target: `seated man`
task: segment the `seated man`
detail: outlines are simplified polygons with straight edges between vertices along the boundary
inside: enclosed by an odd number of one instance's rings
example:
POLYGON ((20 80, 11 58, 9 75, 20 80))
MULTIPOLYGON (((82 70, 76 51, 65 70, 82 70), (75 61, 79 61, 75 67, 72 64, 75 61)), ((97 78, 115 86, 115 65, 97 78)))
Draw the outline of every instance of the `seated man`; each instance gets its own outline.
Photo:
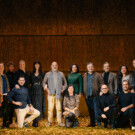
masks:
POLYGON ((123 93, 119 94, 118 98, 118 102, 120 110, 120 115, 118 119, 118 126, 121 127, 125 127, 127 124, 127 122, 130 118, 131 120, 131 129, 134 130, 135 130, 135 116, 134 101, 134 94, 132 93, 130 93, 129 84, 129 82, 125 80, 125 81, 122 82, 123 91, 124 91, 123 93))
POLYGON ((27 88, 24 87, 25 80, 24 76, 20 76, 18 80, 18 83, 20 87, 20 89, 13 88, 12 91, 9 92, 7 96, 8 100, 13 104, 15 105, 15 111, 17 118, 17 124, 14 124, 14 126, 12 125, 9 126, 12 127, 17 127, 22 128, 24 125, 24 127, 28 127, 27 123, 29 123, 34 120, 34 119, 40 115, 40 112, 38 110, 34 109, 32 105, 31 104, 29 97, 27 88), (26 114, 30 114, 30 116, 25 119, 26 114))
POLYGON ((110 121, 111 123, 111 128, 114 129, 115 127, 115 122, 117 114, 117 104, 114 96, 113 95, 108 93, 109 90, 107 85, 103 84, 101 87, 101 92, 103 93, 102 96, 98 96, 97 99, 97 105, 98 115, 96 116, 98 121, 101 121, 99 122, 103 121, 104 123, 104 127, 107 127, 108 122, 110 121))

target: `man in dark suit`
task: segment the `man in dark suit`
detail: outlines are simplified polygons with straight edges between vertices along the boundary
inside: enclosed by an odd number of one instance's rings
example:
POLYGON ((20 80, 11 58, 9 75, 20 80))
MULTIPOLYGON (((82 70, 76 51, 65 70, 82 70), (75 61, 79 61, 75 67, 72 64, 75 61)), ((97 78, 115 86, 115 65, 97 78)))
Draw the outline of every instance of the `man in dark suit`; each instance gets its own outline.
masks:
POLYGON ((114 94, 116 96, 118 93, 118 88, 117 77, 115 73, 111 72, 110 71, 110 66, 108 62, 106 62, 103 64, 103 68, 104 72, 102 75, 104 79, 105 84, 108 86, 109 90, 109 94, 114 94))

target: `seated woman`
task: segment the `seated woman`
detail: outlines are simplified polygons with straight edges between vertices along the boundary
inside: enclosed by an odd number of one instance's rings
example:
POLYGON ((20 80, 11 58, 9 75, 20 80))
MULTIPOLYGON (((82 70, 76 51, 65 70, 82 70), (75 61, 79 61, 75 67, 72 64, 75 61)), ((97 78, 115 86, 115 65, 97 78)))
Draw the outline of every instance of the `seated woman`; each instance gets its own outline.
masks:
POLYGON ((66 127, 74 127, 79 126, 78 120, 77 119, 79 115, 79 96, 75 94, 73 85, 69 85, 67 89, 67 92, 64 98, 63 105, 64 110, 63 114, 65 118, 65 123, 66 127))

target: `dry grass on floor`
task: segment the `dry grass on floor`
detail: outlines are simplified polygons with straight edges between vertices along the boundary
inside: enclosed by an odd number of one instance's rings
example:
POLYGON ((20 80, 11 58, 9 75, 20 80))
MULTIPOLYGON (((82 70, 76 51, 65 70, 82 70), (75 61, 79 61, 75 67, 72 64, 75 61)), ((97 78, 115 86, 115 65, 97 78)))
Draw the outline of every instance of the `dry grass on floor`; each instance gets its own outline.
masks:
MULTIPOLYGON (((68 128, 68 129, 64 127, 65 128, 59 127, 58 128, 57 123, 55 124, 51 127, 45 127, 46 123, 47 123, 47 119, 41 120, 39 123, 39 127, 35 128, 33 127, 18 129, 12 129, 6 128, 0 129, 0 135, 63 135, 89 135, 93 134, 98 135, 129 135, 135 135, 135 131, 131 131, 131 129, 113 129, 115 130, 108 129, 102 128, 104 127, 99 128, 95 127, 96 128, 87 127, 87 126, 89 123, 89 118, 87 117, 83 117, 85 118, 79 118, 80 126, 81 127, 73 128, 68 128)), ((0 125, 2 124, 2 120, 0 118, 0 125)), ((30 125, 31 127, 31 124, 30 125)))

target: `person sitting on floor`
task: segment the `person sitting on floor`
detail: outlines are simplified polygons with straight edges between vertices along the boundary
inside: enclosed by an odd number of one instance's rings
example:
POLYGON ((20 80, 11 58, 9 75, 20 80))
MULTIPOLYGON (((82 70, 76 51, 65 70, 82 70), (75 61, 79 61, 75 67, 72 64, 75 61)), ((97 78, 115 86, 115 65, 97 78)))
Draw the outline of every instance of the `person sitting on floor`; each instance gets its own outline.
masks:
POLYGON ((97 99, 97 109, 98 111, 97 120, 101 122, 102 120, 104 123, 104 127, 107 127, 109 121, 110 121, 111 127, 113 130, 115 127, 115 123, 117 115, 118 110, 116 100, 114 96, 114 95, 108 93, 109 91, 109 89, 107 85, 103 84, 101 87, 101 92, 103 93, 102 96, 98 96, 97 99))
POLYGON ((64 110, 63 114, 65 118, 65 123, 66 127, 74 127, 79 126, 78 119, 77 119, 79 115, 79 95, 75 94, 73 85, 69 85, 67 89, 67 94, 64 96, 63 107, 65 111, 64 110))
POLYGON ((34 108, 33 107, 29 98, 28 89, 24 87, 25 81, 25 80, 24 76, 20 76, 18 80, 18 84, 20 87, 20 89, 13 88, 8 94, 7 97, 10 102, 15 105, 15 111, 17 118, 17 124, 11 124, 10 127, 17 127, 21 128, 24 127, 28 127, 27 123, 29 123, 39 116, 40 114, 40 112, 34 108), (25 119, 25 117, 28 113, 30 116, 25 119))

